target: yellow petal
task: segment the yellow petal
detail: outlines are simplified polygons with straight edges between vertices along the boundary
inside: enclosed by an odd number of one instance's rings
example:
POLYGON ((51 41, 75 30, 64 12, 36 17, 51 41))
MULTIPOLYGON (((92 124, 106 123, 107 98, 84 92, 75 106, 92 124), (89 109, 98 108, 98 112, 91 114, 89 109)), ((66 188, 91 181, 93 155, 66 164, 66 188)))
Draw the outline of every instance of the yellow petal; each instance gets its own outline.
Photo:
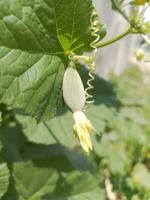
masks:
POLYGON ((92 150, 92 144, 90 136, 90 132, 95 130, 91 123, 86 117, 84 113, 80 111, 76 111, 78 112, 73 113, 73 117, 74 121, 73 129, 75 137, 78 138, 83 149, 88 153, 92 150))

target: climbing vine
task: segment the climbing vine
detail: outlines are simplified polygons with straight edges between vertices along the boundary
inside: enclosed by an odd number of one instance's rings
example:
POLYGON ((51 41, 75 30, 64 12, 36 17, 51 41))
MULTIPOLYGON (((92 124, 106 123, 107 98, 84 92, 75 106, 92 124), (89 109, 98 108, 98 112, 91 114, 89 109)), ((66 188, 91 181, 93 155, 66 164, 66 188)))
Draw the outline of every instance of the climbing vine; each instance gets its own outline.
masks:
POLYGON ((133 37, 140 36, 143 42, 135 54, 137 61, 142 64, 149 64, 149 54, 145 51, 145 47, 149 50, 150 42, 149 36, 150 30, 150 22, 146 21, 145 14, 149 7, 149 0, 110 0, 113 10, 117 12, 127 21, 128 25, 127 29, 109 40, 105 40, 106 27, 101 21, 100 16, 91 0, 0 0, 0 200, 7 200, 99 200, 113 199, 118 200, 150 200, 150 174, 149 170, 150 160, 150 146, 149 107, 150 97, 148 72, 144 73, 137 69, 131 69, 127 71, 120 77, 112 77, 110 83, 95 75, 95 66, 97 50, 109 45, 129 35, 133 37), (127 9, 131 9, 128 15, 127 9))

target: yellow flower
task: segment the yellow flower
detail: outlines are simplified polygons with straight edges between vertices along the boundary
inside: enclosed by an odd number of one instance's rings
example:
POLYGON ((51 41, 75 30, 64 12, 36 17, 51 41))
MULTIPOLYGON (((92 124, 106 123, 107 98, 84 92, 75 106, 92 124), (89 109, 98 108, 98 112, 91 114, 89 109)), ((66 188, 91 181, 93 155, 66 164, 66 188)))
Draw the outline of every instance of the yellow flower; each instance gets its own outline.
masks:
POLYGON ((131 3, 135 5, 143 5, 149 2, 149 0, 133 0, 131 3))
POLYGON ((92 144, 90 136, 90 132, 95 131, 95 130, 90 121, 86 118, 85 114, 81 111, 77 111, 73 113, 73 118, 74 122, 73 129, 75 137, 78 138, 83 149, 88 153, 92 150, 92 144))

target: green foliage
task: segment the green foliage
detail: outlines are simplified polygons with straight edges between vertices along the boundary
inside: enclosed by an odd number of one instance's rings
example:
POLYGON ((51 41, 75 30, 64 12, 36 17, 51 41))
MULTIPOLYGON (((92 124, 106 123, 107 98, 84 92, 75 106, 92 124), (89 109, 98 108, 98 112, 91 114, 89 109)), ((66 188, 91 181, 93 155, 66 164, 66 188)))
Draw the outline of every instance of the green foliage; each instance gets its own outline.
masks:
POLYGON ((132 173, 132 181, 133 187, 139 190, 141 190, 141 188, 143 188, 147 191, 150 191, 150 184, 149 186, 150 180, 150 174, 148 170, 145 165, 138 163, 134 166, 132 173))
MULTIPOLYGON (((110 172, 110 180, 112 183, 114 192, 122 199, 141 200, 150 200, 150 194, 150 108, 149 104, 150 100, 150 88, 143 82, 144 78, 139 71, 134 69, 128 71, 120 77, 112 77, 112 85, 96 76, 94 88, 94 95, 95 103, 89 107, 85 107, 87 115, 100 135, 91 134, 93 145, 93 151, 88 157, 80 148, 72 133, 72 119, 70 113, 63 104, 62 95, 62 81, 65 69, 68 65, 68 57, 70 53, 75 53, 79 55, 91 50, 91 42, 95 39, 92 35, 92 27, 90 21, 94 8, 91 0, 52 0, 0 0, 0 200, 36 200, 106 200, 105 169, 110 172)), ((111 0, 113 8, 119 12, 127 21, 129 20, 121 8, 121 1, 111 0)), ((105 26, 99 21, 99 30, 100 40, 104 37, 106 33, 105 26)), ((87 70, 83 70, 79 69, 84 85, 87 81, 87 70)), ((132 27, 137 31, 137 27, 132 27)))
MULTIPOLYGON (((94 151, 90 156, 85 155, 72 135, 72 120, 69 112, 65 108, 61 110, 56 117, 48 121, 37 123, 35 119, 29 116, 24 114, 19 109, 11 111, 6 106, 1 105, 2 116, 3 121, 0 130, 1 154, 7 175, 5 181, 6 185, 3 184, 3 196, 2 200, 9 200, 10 196, 12 200, 23 200, 42 199, 47 200, 51 199, 62 200, 75 200, 79 199, 84 200, 87 198, 96 200, 98 199, 105 200, 106 198, 104 183, 104 169, 109 169, 111 174, 110 178, 115 192, 123 198, 128 199, 133 199, 148 200, 150 193, 149 185, 150 177, 149 167, 150 159, 150 127, 149 123, 150 119, 149 104, 149 87, 145 84, 139 71, 133 69, 128 71, 120 77, 113 77, 112 81, 115 90, 113 91, 112 86, 105 81, 97 77, 95 83, 95 91, 94 91, 96 102, 87 109, 87 114, 99 131, 104 133, 102 138, 96 135, 92 135, 94 151), (9 172, 6 166, 8 162, 9 172), (9 178, 9 188, 7 184, 9 178)), ((83 70, 82 74, 86 81, 87 72, 83 70)))
POLYGON ((126 198, 129 199, 137 193, 139 199, 149 199, 150 190, 149 187, 150 182, 149 175, 150 177, 149 167, 150 159, 149 155, 150 149, 150 109, 149 105, 150 97, 150 90, 148 84, 143 83, 145 78, 138 70, 133 69, 125 72, 122 76, 118 78, 114 78, 113 81, 118 98, 121 100, 121 106, 117 115, 113 120, 109 122, 109 126, 107 128, 107 134, 103 137, 102 148, 101 156, 107 156, 108 159, 104 158, 104 163, 107 164, 113 175, 114 186, 116 187, 116 190, 121 191, 126 198), (104 154, 104 150, 103 143, 108 145, 107 154, 108 155, 104 154), (116 152, 114 156, 112 152, 116 152), (111 160, 115 162, 109 161, 111 160), (118 178, 115 177, 118 176, 118 178))
POLYGON ((72 171, 74 172, 65 172, 65 168, 61 169, 63 170, 58 173, 58 170, 56 169, 51 168, 51 160, 47 160, 45 161, 42 159, 36 163, 36 161, 24 163, 18 163, 14 165, 13 174, 14 180, 16 184, 16 190, 18 191, 20 200, 23 196, 23 199, 37 199, 35 200, 42 199, 60 199, 64 197, 73 196, 77 194, 84 193, 92 189, 97 185, 97 181, 93 179, 95 178, 87 172, 72 171), (23 174, 21 173, 24 172, 23 174))
MULTIPOLYGON (((90 18, 94 9, 91 0, 81 1, 83 0, 66 0, 62 3, 58 0, 42 0, 36 1, 32 0, 24 1, 14 0, 10 2, 9 0, 4 1, 0 0, 0 72, 0 101, 14 107, 23 108, 24 111, 36 117, 38 121, 50 119, 56 112, 62 103, 62 93, 61 88, 64 71, 67 66, 67 55, 72 52, 80 54, 91 49, 90 44, 94 39, 91 35, 91 29, 90 18)), ((99 23, 101 39, 105 34, 105 30, 103 25, 99 23)))
MULTIPOLYGON (((0 140, 3 145, 2 157, 9 165, 11 175, 10 180, 10 184, 7 192, 2 199, 7 200, 11 196, 12 200, 21 199, 58 199, 86 199, 87 197, 92 200, 95 195, 95 198, 101 197, 101 199, 105 199, 105 195, 104 188, 100 188, 101 180, 97 172, 98 170, 94 156, 88 157, 81 151, 78 143, 74 139, 72 135, 72 127, 71 114, 64 108, 54 119, 37 124, 36 120, 27 115, 23 114, 21 110, 13 110, 14 116, 12 118, 12 111, 8 109, 5 105, 1 105, 2 114, 4 121, 2 120, 0 131, 0 140), (8 120, 6 121, 6 115, 8 120)), ((112 89, 112 86, 105 81, 97 77, 95 83, 95 95, 96 101, 94 105, 87 109, 89 118, 93 120, 95 126, 100 132, 105 129, 107 123, 113 118, 113 114, 118 103, 118 102, 112 89), (103 113, 100 116, 99 113, 103 113)), ((82 76, 84 76, 86 81, 87 76, 87 72, 83 71, 82 76)), ((97 143, 95 135, 93 138, 93 142, 97 143)))

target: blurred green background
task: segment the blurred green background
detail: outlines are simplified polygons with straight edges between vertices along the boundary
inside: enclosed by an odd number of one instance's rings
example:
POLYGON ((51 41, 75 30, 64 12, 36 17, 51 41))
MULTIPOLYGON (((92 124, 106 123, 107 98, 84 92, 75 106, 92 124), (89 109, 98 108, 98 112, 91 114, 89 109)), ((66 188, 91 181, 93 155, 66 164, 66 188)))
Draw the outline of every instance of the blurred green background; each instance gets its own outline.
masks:
MULTIPOLYGON (((93 134, 92 137, 94 151, 89 156, 85 154, 76 140, 72 137, 72 120, 71 113, 67 112, 66 108, 62 109, 55 118, 39 124, 30 116, 22 114, 22 110, 12 110, 4 104, 0 104, 1 121, 0 134, 0 196, 2 200, 41 200, 39 199, 50 200, 104 200, 113 198, 117 200, 150 200, 150 104, 150 91, 149 84, 145 80, 145 76, 140 70, 135 67, 131 67, 118 77, 112 76, 111 81, 108 82, 100 78, 96 77, 94 94, 95 103, 86 108, 87 115, 91 120, 97 130, 102 133, 102 137, 93 134)), ((87 74, 86 70, 83 70, 82 74, 85 78, 87 74)))

